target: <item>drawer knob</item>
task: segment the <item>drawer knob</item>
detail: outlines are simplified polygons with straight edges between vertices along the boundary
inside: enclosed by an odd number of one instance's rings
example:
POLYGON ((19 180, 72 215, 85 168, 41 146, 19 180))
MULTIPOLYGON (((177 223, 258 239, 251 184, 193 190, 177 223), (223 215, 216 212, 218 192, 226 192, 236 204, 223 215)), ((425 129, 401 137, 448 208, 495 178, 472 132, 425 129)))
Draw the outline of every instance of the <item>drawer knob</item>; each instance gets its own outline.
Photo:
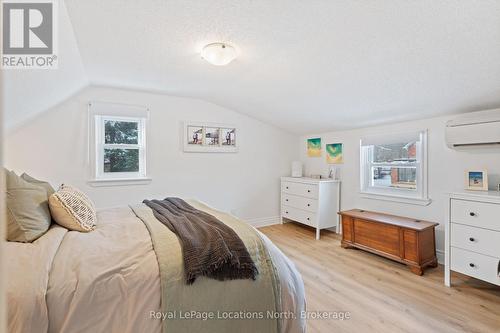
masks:
POLYGON ((469 215, 473 217, 477 215, 473 212, 470 212, 469 215))
POLYGON ((310 207, 310 204, 307 204, 308 207, 310 207))
POLYGON ((309 221, 310 219, 308 216, 307 220, 309 221))
POLYGON ((289 189, 288 185, 286 188, 287 189, 289 189))
POLYGON ((288 211, 285 211, 286 214, 288 214, 288 211))
POLYGON ((286 199, 284 200, 288 202, 290 200, 286 199))
POLYGON ((306 192, 310 193, 312 191, 309 190, 306 192))
POLYGON ((469 263, 469 266, 473 268, 475 267, 475 264, 473 263, 469 263))
POLYGON ((472 237, 471 237, 468 239, 472 242, 473 242, 476 240, 472 237))

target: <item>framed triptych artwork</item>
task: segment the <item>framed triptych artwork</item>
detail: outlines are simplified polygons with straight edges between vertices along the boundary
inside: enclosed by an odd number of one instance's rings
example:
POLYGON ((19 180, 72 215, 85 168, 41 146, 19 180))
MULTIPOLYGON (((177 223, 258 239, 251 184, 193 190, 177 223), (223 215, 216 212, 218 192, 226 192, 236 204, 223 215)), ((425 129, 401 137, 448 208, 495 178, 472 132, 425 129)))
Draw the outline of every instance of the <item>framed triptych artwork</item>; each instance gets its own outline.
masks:
POLYGON ((235 126, 226 124, 203 123, 195 122, 185 122, 184 125, 183 137, 184 143, 184 152, 237 152, 238 147, 237 130, 235 126))

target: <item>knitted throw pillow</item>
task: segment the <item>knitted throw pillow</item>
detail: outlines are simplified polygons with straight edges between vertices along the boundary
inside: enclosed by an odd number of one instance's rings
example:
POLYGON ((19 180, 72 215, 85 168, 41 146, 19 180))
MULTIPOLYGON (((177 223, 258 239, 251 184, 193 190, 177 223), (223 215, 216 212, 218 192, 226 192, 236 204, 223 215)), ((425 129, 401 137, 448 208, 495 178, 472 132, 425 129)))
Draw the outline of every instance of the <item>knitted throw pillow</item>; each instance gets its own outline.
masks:
POLYGON ((52 216, 56 223, 70 230, 85 232, 92 231, 95 227, 96 221, 97 219, 95 206, 88 196, 79 190, 70 186, 62 184, 56 192, 49 197, 49 205, 52 216))

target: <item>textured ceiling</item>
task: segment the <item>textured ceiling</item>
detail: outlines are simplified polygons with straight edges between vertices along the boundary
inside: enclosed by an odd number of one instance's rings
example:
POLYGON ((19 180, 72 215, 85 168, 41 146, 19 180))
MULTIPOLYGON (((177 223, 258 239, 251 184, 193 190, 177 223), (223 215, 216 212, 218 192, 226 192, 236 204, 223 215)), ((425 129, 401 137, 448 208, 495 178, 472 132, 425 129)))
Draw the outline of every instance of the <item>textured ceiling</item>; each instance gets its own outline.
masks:
POLYGON ((296 133, 304 133, 357 127, 500 106, 500 1, 492 0, 415 1, 385 0, 371 1, 223 0, 65 0, 85 71, 90 83, 153 91, 198 98, 222 105, 296 133), (211 66, 198 56, 202 46, 215 41, 232 42, 238 49, 239 57, 226 67, 211 66))

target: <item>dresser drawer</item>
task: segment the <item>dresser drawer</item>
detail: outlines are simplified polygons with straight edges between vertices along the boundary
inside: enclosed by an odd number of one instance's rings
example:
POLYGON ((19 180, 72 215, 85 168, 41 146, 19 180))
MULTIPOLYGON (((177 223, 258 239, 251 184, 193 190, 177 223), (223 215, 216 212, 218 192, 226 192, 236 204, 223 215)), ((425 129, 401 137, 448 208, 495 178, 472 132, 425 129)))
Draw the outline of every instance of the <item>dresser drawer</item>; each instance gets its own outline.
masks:
POLYGON ((312 212, 316 212, 318 207, 318 201, 315 199, 308 198, 295 195, 287 194, 283 194, 282 197, 282 204, 288 206, 305 210, 312 212))
POLYGON ((500 232, 477 228, 459 224, 451 223, 451 244, 452 246, 476 252, 494 257, 500 258, 500 232))
POLYGON ((487 203, 465 200, 451 199, 451 222, 477 227, 500 231, 500 205, 491 203, 487 203))
POLYGON ((461 249, 453 247, 451 247, 451 269, 458 272, 498 285, 500 285, 500 277, 498 276, 499 272, 500 259, 484 255, 461 249))
POLYGON ((317 199, 318 197, 318 185, 314 184, 309 184, 289 182, 282 182, 282 192, 288 194, 297 195, 305 197, 317 199))
POLYGON ((282 208, 282 216, 289 219, 305 224, 311 226, 316 227, 316 214, 296 208, 283 205, 282 208))

